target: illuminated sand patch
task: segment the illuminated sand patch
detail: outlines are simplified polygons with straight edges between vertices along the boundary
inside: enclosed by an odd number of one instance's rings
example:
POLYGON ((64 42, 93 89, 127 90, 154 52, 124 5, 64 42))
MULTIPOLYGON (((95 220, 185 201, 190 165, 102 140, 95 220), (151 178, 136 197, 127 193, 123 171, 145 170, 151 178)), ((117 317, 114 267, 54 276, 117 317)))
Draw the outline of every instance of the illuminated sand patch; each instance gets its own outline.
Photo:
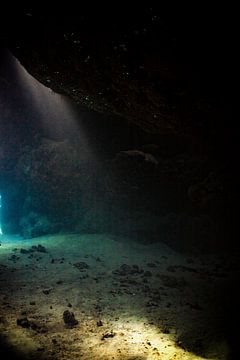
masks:
POLYGON ((81 358, 84 359, 100 359, 104 360, 113 359, 140 359, 153 360, 157 359, 170 360, 176 359, 197 360, 210 359, 214 360, 226 358, 224 357, 203 357, 192 354, 176 346, 173 340, 167 335, 160 333, 159 330, 146 323, 133 321, 130 320, 126 323, 122 323, 120 319, 118 326, 113 327, 111 334, 115 337, 110 338, 102 339, 105 333, 103 328, 96 330, 95 321, 91 320, 84 324, 84 321, 78 330, 78 328, 66 331, 63 328, 60 332, 61 324, 53 326, 54 333, 42 337, 41 341, 37 341, 36 336, 29 334, 29 332, 16 329, 8 333, 7 337, 9 342, 17 348, 19 352, 32 355, 44 348, 45 350, 44 358, 75 359, 81 358), (57 341, 53 346, 53 339, 57 341), (61 344, 60 350, 58 344, 61 344))
POLYGON ((176 347, 173 341, 167 335, 159 333, 159 331, 146 323, 128 320, 126 324, 120 320, 118 325, 113 330, 114 338, 107 339, 99 342, 99 337, 93 337, 87 341, 87 345, 91 350, 96 358, 103 359, 120 359, 124 356, 133 359, 170 359, 176 358, 177 359, 204 359, 201 357, 196 356, 176 347))

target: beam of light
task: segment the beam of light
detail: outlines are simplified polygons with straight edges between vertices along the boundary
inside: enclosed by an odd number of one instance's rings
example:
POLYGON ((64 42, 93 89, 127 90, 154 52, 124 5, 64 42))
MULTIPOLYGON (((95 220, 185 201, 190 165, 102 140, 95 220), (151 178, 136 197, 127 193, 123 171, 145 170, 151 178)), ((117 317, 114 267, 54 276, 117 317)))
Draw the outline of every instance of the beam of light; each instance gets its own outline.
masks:
MULTIPOLYGON (((11 55, 12 62, 17 82, 23 97, 23 101, 27 104, 31 104, 32 117, 37 119, 37 125, 43 132, 45 136, 58 140, 62 140, 67 138, 71 139, 77 137, 79 145, 84 149, 84 153, 87 153, 87 156, 91 157, 93 152, 92 146, 89 143, 89 137, 87 136, 84 124, 84 115, 77 110, 72 102, 66 96, 56 93, 41 83, 28 73, 27 71, 16 58, 11 55)), ((96 154, 92 157, 94 158, 96 154)))

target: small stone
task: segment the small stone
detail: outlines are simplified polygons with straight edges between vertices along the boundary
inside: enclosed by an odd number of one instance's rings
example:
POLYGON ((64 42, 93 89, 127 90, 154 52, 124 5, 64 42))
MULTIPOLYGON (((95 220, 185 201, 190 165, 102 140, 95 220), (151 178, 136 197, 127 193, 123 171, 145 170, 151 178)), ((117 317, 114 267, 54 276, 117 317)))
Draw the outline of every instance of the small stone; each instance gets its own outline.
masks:
POLYGON ((12 256, 11 254, 11 256, 8 260, 15 262, 14 263, 20 259, 20 257, 15 255, 14 253, 12 256))
POLYGON ((170 334, 170 331, 165 325, 162 329, 162 333, 166 334, 170 334))
POLYGON ((113 274, 123 276, 133 275, 142 274, 143 272, 143 270, 138 267, 140 266, 136 265, 131 266, 127 264, 122 264, 119 268, 119 269, 113 271, 113 274))
POLYGON ((135 264, 131 266, 133 267, 132 268, 136 270, 139 270, 139 266, 135 264))
POLYGON ((17 321, 17 325, 22 327, 25 328, 30 328, 31 325, 29 321, 26 317, 22 318, 18 318, 17 321))
POLYGON ((36 245, 38 246, 34 245, 29 249, 29 252, 39 252, 37 251, 42 252, 46 252, 45 248, 41 245, 36 245))
POLYGON ((106 339, 107 338, 113 338, 116 334, 111 331, 112 332, 108 333, 103 334, 103 335, 101 339, 102 340, 106 339))
POLYGON ((83 262, 76 262, 78 263, 74 263, 73 266, 77 268, 77 269, 81 271, 85 271, 85 270, 89 269, 89 265, 87 263, 83 262))
POLYGON ((38 347, 37 350, 38 352, 42 352, 46 349, 43 347, 38 347))
POLYGON ((28 250, 21 248, 20 251, 20 253, 24 254, 28 254, 30 252, 28 250))
POLYGON ((158 266, 154 263, 147 263, 147 266, 153 268, 157 267, 158 266))
POLYGON ((75 326, 79 323, 78 320, 75 319, 75 317, 74 313, 69 311, 70 310, 65 310, 63 314, 63 319, 66 327, 69 328, 73 328, 75 326))
POLYGON ((48 289, 44 289, 42 292, 46 295, 47 295, 53 290, 50 288, 48 289))
POLYGON ((158 307, 158 303, 153 301, 148 301, 146 304, 147 307, 158 307))

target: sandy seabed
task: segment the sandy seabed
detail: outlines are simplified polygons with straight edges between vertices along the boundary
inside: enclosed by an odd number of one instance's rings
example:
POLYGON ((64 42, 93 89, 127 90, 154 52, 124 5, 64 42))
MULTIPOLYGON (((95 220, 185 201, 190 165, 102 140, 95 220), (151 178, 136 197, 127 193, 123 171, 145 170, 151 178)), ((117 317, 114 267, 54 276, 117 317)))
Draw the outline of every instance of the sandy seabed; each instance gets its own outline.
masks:
POLYGON ((2 348, 8 349, 9 353, 21 355, 25 359, 87 359, 145 360, 210 359, 225 360, 229 358, 229 347, 223 330, 220 325, 225 317, 223 305, 219 299, 224 292, 224 288, 236 271, 237 259, 232 259, 232 267, 224 256, 188 256, 177 253, 162 243, 146 245, 137 243, 124 238, 101 234, 70 234, 48 236, 26 240, 16 237, 2 236, 0 250, 0 333, 2 348), (73 313, 77 323, 64 322, 63 313, 68 310, 73 313))

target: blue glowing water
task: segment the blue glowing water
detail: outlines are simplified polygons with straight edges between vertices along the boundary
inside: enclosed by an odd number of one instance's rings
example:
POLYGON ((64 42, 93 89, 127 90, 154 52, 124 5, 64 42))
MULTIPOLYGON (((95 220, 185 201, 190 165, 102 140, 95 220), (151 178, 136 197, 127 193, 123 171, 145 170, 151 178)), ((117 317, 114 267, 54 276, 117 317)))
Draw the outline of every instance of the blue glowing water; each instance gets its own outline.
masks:
POLYGON ((0 235, 3 235, 1 223, 1 214, 2 200, 1 193, 0 196, 0 235))

